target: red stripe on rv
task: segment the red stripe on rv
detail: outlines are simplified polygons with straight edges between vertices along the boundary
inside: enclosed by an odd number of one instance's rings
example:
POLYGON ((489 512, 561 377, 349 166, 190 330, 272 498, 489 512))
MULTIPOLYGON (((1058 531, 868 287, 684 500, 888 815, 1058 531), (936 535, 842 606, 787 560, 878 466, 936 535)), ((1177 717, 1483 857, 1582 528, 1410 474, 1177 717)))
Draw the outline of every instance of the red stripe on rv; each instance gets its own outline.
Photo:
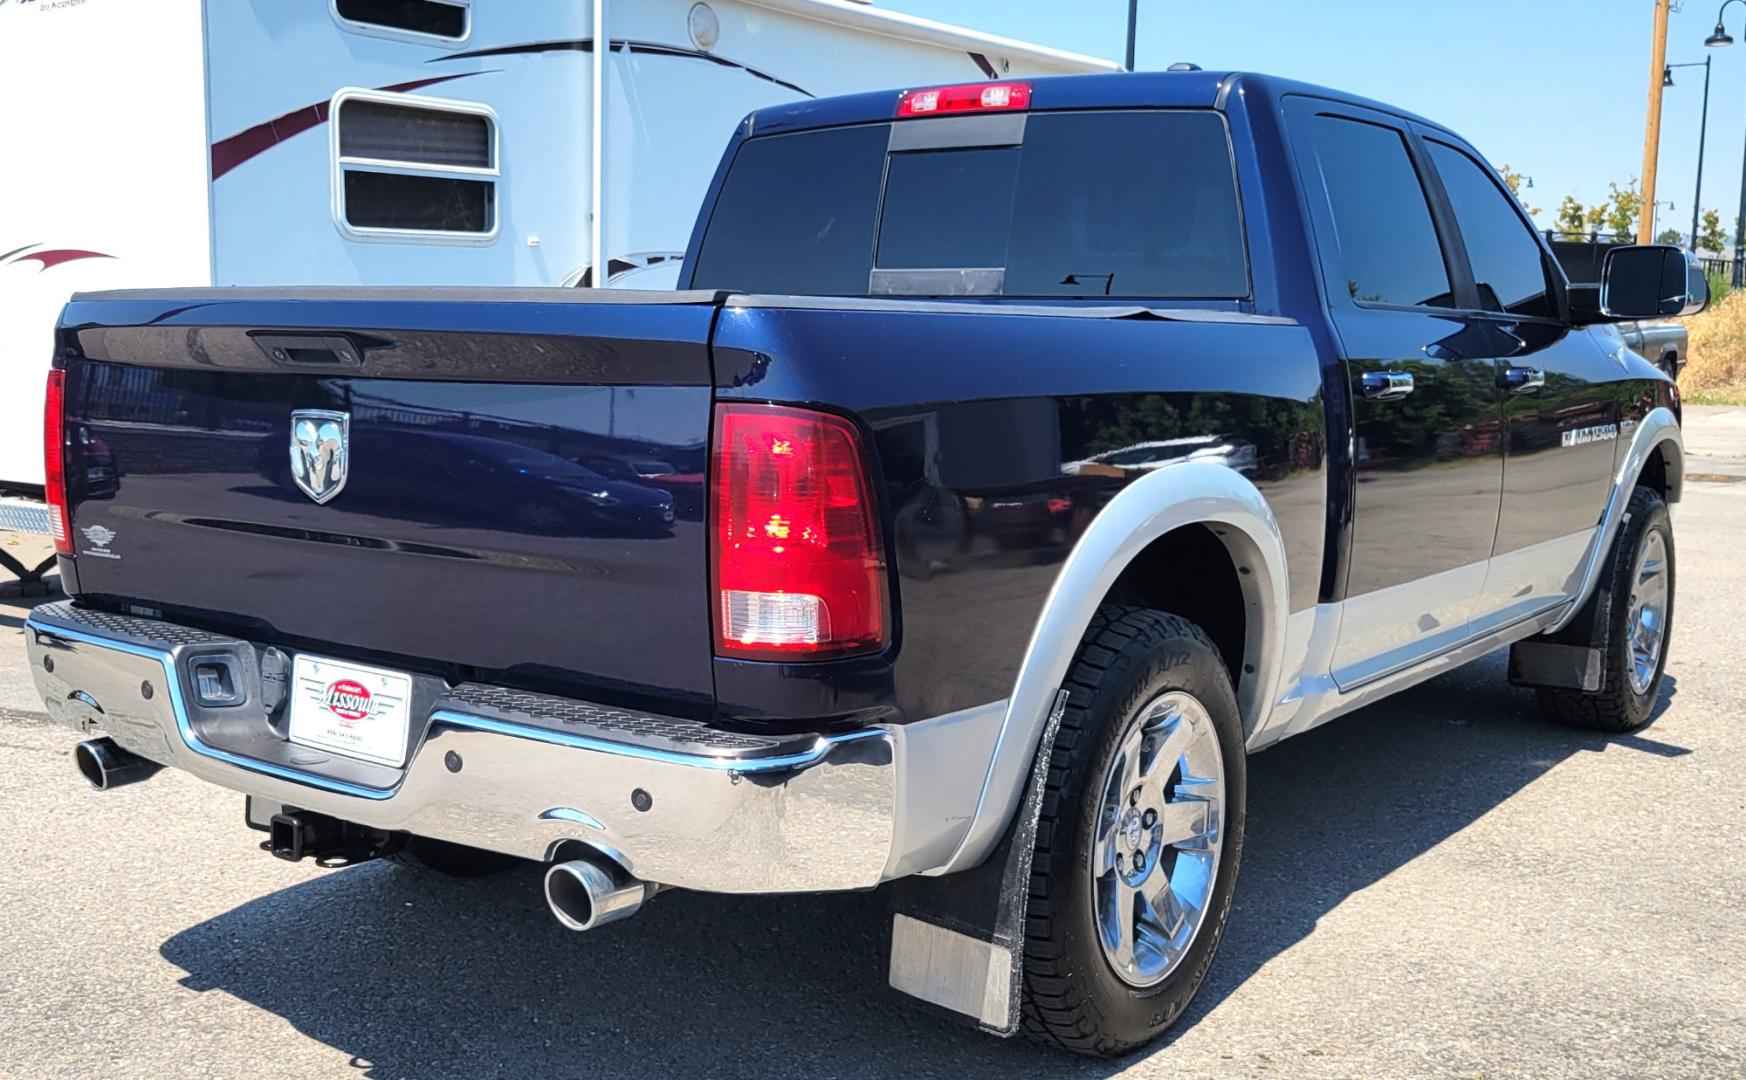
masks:
MULTIPOLYGON (((211 176, 214 180, 277 144, 328 121, 329 101, 322 101, 283 114, 214 143, 211 148, 211 176)), ((377 88, 386 92, 405 92, 486 72, 467 72, 411 81, 377 88)))
POLYGON ((45 270, 64 263, 84 259, 109 259, 114 257, 104 253, 78 249, 48 249, 29 253, 19 257, 15 262, 36 261, 41 262, 41 269, 45 270))

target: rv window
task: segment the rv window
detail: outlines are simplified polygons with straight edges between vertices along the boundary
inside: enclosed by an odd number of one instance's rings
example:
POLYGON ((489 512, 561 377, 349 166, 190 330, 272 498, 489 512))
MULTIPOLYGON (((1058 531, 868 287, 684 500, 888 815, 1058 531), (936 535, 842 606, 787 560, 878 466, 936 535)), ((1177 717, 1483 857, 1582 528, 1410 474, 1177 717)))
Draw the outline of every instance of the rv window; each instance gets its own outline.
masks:
POLYGON ((348 223, 356 228, 411 230, 438 232, 482 233, 489 231, 492 219, 493 184, 479 181, 349 170, 345 177, 345 200, 348 223))
POLYGON ((342 21, 366 28, 375 28, 459 40, 466 37, 468 28, 468 4, 442 0, 334 0, 334 9, 342 21))
POLYGON ((342 227, 349 231, 409 239, 428 239, 438 233, 452 239, 487 239, 496 232, 495 189, 498 175, 494 121, 483 107, 426 101, 412 96, 361 96, 349 91, 334 106, 336 188, 342 227))
POLYGON ((340 110, 340 152, 343 157, 375 159, 434 166, 491 167, 490 121, 483 115, 410 107, 373 100, 346 100, 340 110))

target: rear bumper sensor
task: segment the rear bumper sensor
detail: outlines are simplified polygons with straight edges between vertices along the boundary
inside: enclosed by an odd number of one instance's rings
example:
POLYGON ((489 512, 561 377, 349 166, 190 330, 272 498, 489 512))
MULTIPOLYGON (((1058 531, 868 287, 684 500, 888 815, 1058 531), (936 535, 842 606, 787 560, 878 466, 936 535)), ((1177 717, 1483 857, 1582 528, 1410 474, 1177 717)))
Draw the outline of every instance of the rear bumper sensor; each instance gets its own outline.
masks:
POLYGON ((218 654, 253 659, 253 645, 158 620, 111 615, 62 603, 37 607, 26 626, 27 647, 36 684, 52 717, 84 730, 97 727, 130 753, 282 806, 297 808, 298 821, 267 823, 274 854, 356 858, 353 832, 320 827, 329 820, 368 830, 419 835, 540 861, 569 840, 609 853, 642 879, 705 891, 772 892, 866 888, 882 881, 896 844, 902 732, 881 726, 836 735, 773 739, 717 731, 699 723, 493 687, 463 686, 434 699, 423 713, 424 726, 402 769, 369 766, 375 786, 340 777, 340 757, 289 742, 264 720, 248 740, 219 746, 214 740, 258 709, 259 677, 240 673, 252 699, 225 711, 223 724, 201 725, 202 708, 193 701, 191 662, 218 654))

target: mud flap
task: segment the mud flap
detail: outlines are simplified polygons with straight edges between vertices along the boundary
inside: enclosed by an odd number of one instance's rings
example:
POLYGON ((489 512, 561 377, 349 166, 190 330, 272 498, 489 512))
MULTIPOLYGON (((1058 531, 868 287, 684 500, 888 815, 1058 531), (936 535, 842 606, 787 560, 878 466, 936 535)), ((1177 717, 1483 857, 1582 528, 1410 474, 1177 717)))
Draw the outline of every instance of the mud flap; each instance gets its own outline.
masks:
POLYGON ((1512 645, 1509 657, 1508 679, 1512 685, 1524 687, 1561 687, 1592 692, 1600 690, 1603 652, 1600 648, 1529 639, 1512 645))
POLYGON ((1067 691, 1058 691, 1036 752, 1023 800, 997 847, 979 867, 943 877, 909 877, 897 883, 892 892, 893 923, 889 975, 890 986, 960 1020, 970 1020, 983 1030, 1006 1037, 1017 1033, 1020 1026, 1025 925, 1036 836, 1053 746, 1067 702, 1067 691))
MULTIPOLYGON (((1555 633, 1540 635, 1512 644, 1509 655, 1508 678, 1512 685, 1526 687, 1559 687, 1593 692, 1601 688, 1603 662, 1613 621, 1613 598, 1608 575, 1604 574, 1596 582, 1592 594, 1570 622, 1555 633)), ((1621 536, 1629 522, 1628 514, 1620 526, 1621 536)))

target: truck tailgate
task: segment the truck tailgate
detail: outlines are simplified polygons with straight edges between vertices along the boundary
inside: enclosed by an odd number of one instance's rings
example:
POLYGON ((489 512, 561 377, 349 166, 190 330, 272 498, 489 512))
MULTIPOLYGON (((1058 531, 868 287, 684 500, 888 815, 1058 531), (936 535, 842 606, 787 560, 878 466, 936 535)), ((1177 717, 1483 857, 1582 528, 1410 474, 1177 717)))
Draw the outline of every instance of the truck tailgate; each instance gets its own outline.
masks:
POLYGON ((213 628, 302 648, 360 655, 540 688, 572 686, 704 703, 711 699, 711 651, 703 488, 712 389, 707 341, 717 302, 713 293, 592 293, 580 290, 229 289, 80 296, 65 311, 58 346, 66 371, 68 478, 79 594, 89 602, 157 608, 213 628))

